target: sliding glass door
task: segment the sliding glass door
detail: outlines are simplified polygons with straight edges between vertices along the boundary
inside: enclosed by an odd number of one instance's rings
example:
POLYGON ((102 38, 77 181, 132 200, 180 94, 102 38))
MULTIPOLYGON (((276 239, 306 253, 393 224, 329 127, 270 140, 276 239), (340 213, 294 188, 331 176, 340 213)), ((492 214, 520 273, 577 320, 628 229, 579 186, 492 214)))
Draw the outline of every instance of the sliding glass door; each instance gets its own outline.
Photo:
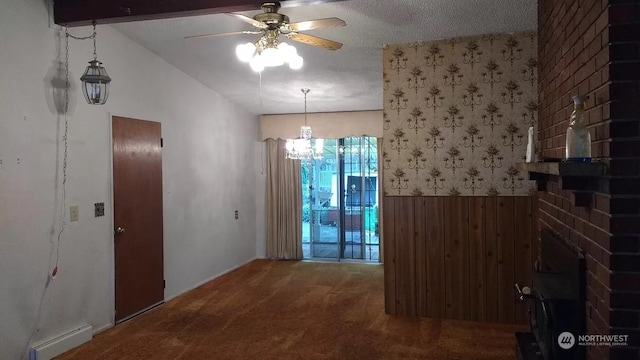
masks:
POLYGON ((302 161, 303 227, 303 249, 305 258, 318 259, 379 261, 378 214, 378 176, 377 139, 370 137, 352 137, 341 139, 324 139, 324 157, 319 160, 302 161))

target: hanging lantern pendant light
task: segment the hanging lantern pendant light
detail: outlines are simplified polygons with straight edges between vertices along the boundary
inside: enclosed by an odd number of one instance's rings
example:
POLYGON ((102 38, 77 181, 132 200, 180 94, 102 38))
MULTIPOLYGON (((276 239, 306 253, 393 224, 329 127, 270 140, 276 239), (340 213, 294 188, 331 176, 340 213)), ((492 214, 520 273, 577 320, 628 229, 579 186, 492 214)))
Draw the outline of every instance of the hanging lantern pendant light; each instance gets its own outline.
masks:
POLYGON ((82 82, 83 93, 88 104, 97 105, 102 105, 106 103, 109 93, 109 87, 111 80, 101 62, 97 60, 96 43, 96 38, 95 21, 93 24, 93 46, 94 50, 93 55, 93 60, 89 61, 89 65, 80 79, 82 82))

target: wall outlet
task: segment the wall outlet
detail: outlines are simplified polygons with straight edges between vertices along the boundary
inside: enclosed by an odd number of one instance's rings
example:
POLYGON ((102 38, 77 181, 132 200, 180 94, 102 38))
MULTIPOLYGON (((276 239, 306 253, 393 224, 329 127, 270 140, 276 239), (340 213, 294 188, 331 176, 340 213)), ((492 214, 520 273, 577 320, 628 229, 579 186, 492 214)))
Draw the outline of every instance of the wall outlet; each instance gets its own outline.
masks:
POLYGON ((235 219, 238 219, 239 217, 238 209, 237 211, 236 209, 234 215, 235 213, 235 219))
POLYGON ((70 221, 78 221, 79 219, 79 209, 77 205, 70 207, 70 221))

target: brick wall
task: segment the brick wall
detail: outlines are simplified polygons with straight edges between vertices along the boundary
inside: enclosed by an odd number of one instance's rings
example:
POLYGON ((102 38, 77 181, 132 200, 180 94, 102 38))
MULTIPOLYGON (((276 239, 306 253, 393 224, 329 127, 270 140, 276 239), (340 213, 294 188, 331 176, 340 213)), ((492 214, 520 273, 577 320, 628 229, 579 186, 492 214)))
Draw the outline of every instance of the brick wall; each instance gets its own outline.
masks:
POLYGON ((588 359, 640 359, 640 308, 640 15, 640 1, 636 0, 540 0, 538 9, 539 63, 539 121, 538 144, 542 156, 563 158, 566 131, 572 108, 571 96, 579 94, 589 96, 587 116, 592 138, 592 154, 595 159, 609 164, 609 174, 597 180, 590 205, 586 207, 573 207, 571 191, 562 190, 558 183, 550 182, 546 191, 539 193, 540 227, 553 229, 585 251, 587 267, 587 292, 586 321, 588 334, 631 334, 633 342, 632 346, 615 348, 601 347, 589 347, 588 359))

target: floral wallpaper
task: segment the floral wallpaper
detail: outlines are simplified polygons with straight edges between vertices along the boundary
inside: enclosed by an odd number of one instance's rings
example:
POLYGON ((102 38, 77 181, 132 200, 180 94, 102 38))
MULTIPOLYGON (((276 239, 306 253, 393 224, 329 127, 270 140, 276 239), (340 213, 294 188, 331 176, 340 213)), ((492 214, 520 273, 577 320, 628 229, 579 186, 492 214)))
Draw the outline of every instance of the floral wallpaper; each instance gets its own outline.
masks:
POLYGON ((384 50, 384 127, 383 150, 384 191, 386 195, 405 196, 467 196, 530 195, 535 192, 534 182, 528 180, 527 174, 516 169, 515 164, 525 160, 529 126, 537 130, 537 35, 533 32, 513 34, 494 34, 472 37, 386 46, 384 50))

